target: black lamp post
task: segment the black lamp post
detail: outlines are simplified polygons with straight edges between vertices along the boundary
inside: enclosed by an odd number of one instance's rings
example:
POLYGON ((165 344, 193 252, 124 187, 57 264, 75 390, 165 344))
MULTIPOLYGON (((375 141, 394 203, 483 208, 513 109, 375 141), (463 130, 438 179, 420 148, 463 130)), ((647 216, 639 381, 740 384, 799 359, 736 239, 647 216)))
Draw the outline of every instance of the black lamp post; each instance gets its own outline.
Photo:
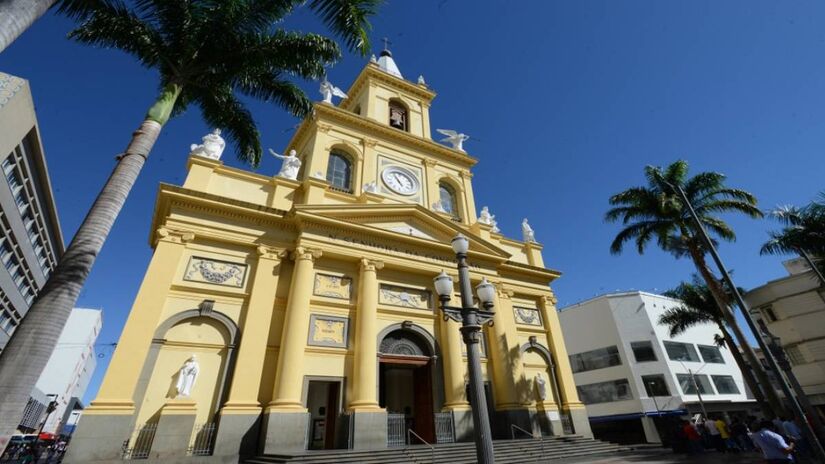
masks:
POLYGON ((478 309, 474 304, 467 261, 467 254, 469 247, 469 239, 459 234, 450 242, 458 260, 459 285, 461 300, 461 307, 448 306, 454 292, 453 279, 442 271, 434 280, 435 288, 438 294, 445 320, 451 319, 462 324, 460 329, 466 348, 469 367, 470 386, 469 391, 473 418, 477 457, 479 464, 491 464, 495 462, 491 432, 481 373, 480 352, 481 328, 488 323, 492 324, 495 289, 485 278, 476 288, 478 299, 483 309, 478 309))

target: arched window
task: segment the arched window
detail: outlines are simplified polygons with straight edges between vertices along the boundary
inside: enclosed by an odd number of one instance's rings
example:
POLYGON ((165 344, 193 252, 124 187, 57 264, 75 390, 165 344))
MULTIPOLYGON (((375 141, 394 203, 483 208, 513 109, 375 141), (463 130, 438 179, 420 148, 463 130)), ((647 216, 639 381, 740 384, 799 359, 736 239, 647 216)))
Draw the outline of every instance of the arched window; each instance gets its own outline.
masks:
POLYGON ((408 131, 408 112, 405 106, 400 101, 394 100, 390 100, 389 105, 389 125, 401 130, 408 131))
POLYGON ((330 152, 326 177, 327 180, 333 188, 351 192, 351 184, 352 164, 347 156, 341 153, 332 151, 334 152, 330 152))
POLYGON ((448 213, 454 217, 458 217, 458 211, 455 190, 449 185, 443 182, 439 184, 440 205, 444 212, 448 213))

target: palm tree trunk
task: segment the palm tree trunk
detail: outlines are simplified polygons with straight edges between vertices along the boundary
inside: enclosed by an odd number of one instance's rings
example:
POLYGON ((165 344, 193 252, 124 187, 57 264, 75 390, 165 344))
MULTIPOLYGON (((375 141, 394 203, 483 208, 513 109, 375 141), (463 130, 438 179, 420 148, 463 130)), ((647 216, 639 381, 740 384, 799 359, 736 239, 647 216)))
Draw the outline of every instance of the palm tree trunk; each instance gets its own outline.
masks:
POLYGON ((125 152, 120 156, 112 173, 49 279, 30 308, 5 349, 0 354, 0 439, 13 434, 19 422, 31 392, 51 354, 99 253, 162 128, 162 124, 147 117, 133 136, 125 152))
POLYGON ((26 30, 52 6, 56 0, 0 0, 0 53, 6 48, 20 35, 26 30))
POLYGON ((767 400, 773 412, 777 417, 786 415, 785 409, 762 366, 758 360, 752 346, 748 342, 738 323, 730 310, 728 298, 718 279, 712 274, 705 261, 702 252, 697 249, 691 248, 690 253, 695 265, 704 279, 716 302, 725 321, 734 333, 741 347, 745 357, 750 365, 759 382, 764 388, 767 400))
POLYGON ((727 329, 723 321, 719 321, 718 326, 728 347, 742 373, 745 383, 753 394, 765 417, 769 417, 772 412, 770 407, 766 400, 765 394, 759 384, 754 377, 751 366, 745 361, 737 345, 727 329))

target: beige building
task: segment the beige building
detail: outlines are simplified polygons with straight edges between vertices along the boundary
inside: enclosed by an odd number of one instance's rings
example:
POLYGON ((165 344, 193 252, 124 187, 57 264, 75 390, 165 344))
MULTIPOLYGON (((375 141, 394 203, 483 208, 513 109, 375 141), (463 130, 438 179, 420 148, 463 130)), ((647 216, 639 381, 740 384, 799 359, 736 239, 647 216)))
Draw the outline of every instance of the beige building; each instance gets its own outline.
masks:
POLYGON ((793 371, 813 405, 825 416, 825 289, 803 259, 797 258, 783 263, 789 275, 769 282, 748 292, 745 298, 755 316, 765 321, 766 325, 773 335, 778 336, 792 366, 793 371))
POLYGON ((96 400, 85 410, 66 462, 102 461, 144 457, 175 461, 189 454, 213 454, 213 459, 231 462, 246 454, 291 452, 322 448, 384 448, 404 443, 408 429, 432 443, 472 440, 472 422, 467 393, 467 363, 458 323, 443 319, 434 296, 433 278, 443 270, 457 274, 450 240, 460 232, 470 239, 471 278, 475 286, 485 277, 497 286, 494 326, 486 327, 482 367, 495 437, 510 438, 510 424, 538 432, 590 434, 586 412, 576 393, 550 284, 560 273, 545 267, 540 244, 503 237, 492 222, 478 220, 470 170, 478 161, 464 151, 432 141, 429 109, 435 93, 425 84, 405 81, 388 51, 362 70, 340 104, 316 103, 313 116, 304 120, 283 153, 295 150, 301 169, 291 157, 277 175, 264 175, 225 166, 219 159, 221 143, 216 133, 204 138, 203 148, 189 156, 187 177, 182 186, 161 184, 150 234, 153 256, 96 400))

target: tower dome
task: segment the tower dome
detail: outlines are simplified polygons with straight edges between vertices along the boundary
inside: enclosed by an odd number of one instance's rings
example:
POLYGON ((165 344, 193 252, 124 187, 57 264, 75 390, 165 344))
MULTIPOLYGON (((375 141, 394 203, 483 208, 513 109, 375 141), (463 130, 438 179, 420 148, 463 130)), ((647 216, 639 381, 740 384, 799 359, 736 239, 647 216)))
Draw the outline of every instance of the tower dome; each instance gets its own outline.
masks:
POLYGON ((392 56, 392 53, 386 48, 381 52, 378 60, 378 64, 379 68, 388 73, 395 76, 404 79, 392 56))

